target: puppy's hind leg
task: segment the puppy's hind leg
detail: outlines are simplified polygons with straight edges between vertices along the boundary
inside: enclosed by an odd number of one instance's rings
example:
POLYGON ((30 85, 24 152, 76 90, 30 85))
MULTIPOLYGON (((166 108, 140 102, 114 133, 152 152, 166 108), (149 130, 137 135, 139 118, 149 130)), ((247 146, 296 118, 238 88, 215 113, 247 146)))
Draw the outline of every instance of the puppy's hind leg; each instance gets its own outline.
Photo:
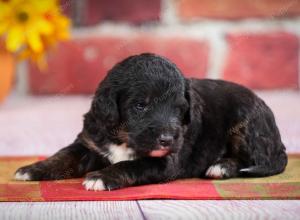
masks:
POLYGON ((214 179, 224 179, 236 177, 238 176, 240 167, 239 164, 239 163, 236 159, 228 158, 222 158, 215 163, 208 167, 208 168, 205 174, 206 177, 214 179))

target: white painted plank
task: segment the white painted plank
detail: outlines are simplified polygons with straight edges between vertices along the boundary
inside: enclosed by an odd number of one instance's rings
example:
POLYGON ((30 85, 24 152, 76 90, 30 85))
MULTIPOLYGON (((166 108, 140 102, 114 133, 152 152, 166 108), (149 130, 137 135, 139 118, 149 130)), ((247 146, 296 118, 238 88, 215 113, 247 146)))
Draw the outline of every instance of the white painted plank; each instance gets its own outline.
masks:
POLYGON ((276 219, 295 220, 300 219, 300 200, 295 200, 283 201, 267 200, 263 201, 259 200, 247 200, 240 201, 236 200, 218 201, 192 201, 158 200, 147 200, 138 202, 147 220, 148 219, 182 219, 186 220, 191 219, 208 219, 210 220, 219 219, 276 219))
MULTIPOLYGON (((249 201, 193 201, 159 200, 146 200, 144 201, 138 201, 146 219, 150 220, 163 219, 253 219, 278 219, 295 220, 300 219, 300 201, 261 201, 257 200, 249 201)), ((46 219, 60 220, 69 219, 123 219, 143 219, 142 214, 138 208, 135 201, 128 201, 124 202, 72 202, 18 203, 0 203, 0 220, 13 219, 19 220, 35 219, 39 220, 46 219)))
POLYGON ((105 202, 99 201, 97 202, 45 202, 23 203, 10 203, 8 202, 0 203, 0 219, 3 220, 57 220, 73 219, 76 220, 85 219, 89 220, 114 219, 130 220, 137 219, 143 219, 142 213, 141 213, 137 204, 135 201, 113 201, 105 202))

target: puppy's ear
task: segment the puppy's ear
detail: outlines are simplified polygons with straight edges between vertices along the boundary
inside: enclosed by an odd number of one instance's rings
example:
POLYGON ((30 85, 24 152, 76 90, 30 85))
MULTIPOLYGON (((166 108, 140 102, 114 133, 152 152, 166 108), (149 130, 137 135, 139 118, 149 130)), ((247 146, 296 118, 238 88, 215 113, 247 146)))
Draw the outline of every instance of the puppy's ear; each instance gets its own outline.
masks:
POLYGON ((188 89, 186 84, 185 95, 185 99, 187 100, 188 104, 188 109, 185 114, 184 117, 184 119, 183 124, 186 125, 190 124, 191 120, 191 116, 190 107, 191 107, 190 103, 190 99, 189 88, 188 89))
POLYGON ((196 132, 201 132, 202 118, 202 111, 203 101, 200 96, 196 92, 192 84, 192 80, 188 79, 185 79, 185 97, 187 100, 189 104, 189 109, 186 114, 185 117, 185 121, 188 126, 188 132, 186 132, 191 134, 191 135, 196 132))
POLYGON ((116 92, 114 87, 110 86, 107 86, 107 85, 103 83, 97 90, 94 98, 92 102, 91 111, 91 112, 97 123, 108 128, 113 128, 118 125, 119 121, 119 115, 117 101, 117 92, 116 92))

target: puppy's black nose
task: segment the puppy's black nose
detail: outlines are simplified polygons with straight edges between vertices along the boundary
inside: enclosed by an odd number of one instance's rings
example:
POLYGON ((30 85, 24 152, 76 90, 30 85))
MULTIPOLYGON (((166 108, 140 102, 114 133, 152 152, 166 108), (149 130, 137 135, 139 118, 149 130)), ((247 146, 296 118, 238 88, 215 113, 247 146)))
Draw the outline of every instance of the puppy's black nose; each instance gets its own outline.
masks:
POLYGON ((160 145, 165 147, 169 146, 173 144, 174 138, 172 135, 166 134, 161 134, 158 140, 160 145))

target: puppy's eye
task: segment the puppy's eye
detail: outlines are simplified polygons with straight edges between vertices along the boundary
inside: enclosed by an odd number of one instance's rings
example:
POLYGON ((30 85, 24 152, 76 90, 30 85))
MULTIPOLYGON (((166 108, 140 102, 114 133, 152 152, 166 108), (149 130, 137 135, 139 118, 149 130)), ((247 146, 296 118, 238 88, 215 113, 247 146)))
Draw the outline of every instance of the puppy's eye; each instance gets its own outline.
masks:
POLYGON ((141 111, 145 110, 146 106, 146 104, 144 103, 137 103, 135 106, 135 108, 136 110, 141 111))

